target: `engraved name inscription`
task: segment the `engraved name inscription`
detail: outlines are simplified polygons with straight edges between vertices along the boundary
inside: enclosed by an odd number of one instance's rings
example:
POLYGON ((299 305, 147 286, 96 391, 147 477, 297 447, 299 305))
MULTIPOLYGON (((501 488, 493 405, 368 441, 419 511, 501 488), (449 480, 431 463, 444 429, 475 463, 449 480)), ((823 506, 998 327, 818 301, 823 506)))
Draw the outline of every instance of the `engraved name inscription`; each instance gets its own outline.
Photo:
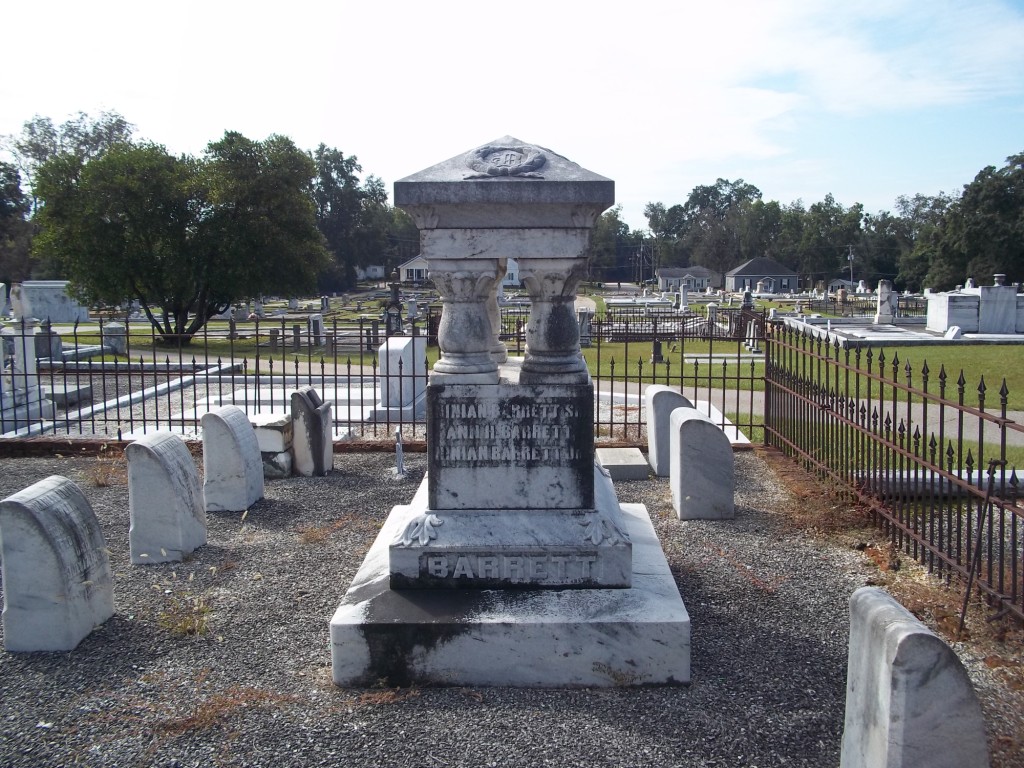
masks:
POLYGON ((498 401, 482 402, 471 399, 445 399, 436 404, 437 438, 431 445, 432 457, 440 466, 457 467, 498 466, 512 464, 542 464, 546 466, 574 466, 589 459, 575 444, 574 436, 581 430, 580 421, 589 417, 581 413, 578 402, 569 398, 547 401, 498 401))
POLYGON ((595 576, 594 571, 597 555, 591 552, 527 554, 502 554, 461 552, 443 555, 425 554, 420 556, 420 572, 422 576, 437 579, 472 581, 476 580, 503 581, 514 583, 569 584, 589 580, 595 576))

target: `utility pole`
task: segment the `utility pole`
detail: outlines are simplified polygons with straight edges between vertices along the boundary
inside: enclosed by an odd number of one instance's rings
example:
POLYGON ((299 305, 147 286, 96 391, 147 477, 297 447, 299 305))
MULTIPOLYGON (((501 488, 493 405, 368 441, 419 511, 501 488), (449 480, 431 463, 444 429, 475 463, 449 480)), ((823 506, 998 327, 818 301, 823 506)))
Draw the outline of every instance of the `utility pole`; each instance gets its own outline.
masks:
POLYGON ((853 246, 848 244, 848 258, 850 273, 850 282, 853 283, 854 281, 854 259, 853 246))

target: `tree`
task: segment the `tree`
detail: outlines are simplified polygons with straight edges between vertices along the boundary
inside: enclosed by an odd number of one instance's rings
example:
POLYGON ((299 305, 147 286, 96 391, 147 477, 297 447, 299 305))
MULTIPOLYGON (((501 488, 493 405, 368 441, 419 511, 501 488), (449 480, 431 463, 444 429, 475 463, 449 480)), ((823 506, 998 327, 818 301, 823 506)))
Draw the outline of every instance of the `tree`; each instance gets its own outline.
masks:
POLYGON ((944 223, 945 212, 957 201, 952 196, 942 193, 933 197, 917 194, 912 197, 901 196, 896 199, 896 207, 901 223, 901 236, 897 283, 908 289, 920 289, 925 287, 930 265, 936 257, 936 242, 944 223))
POLYGON ((812 284, 817 280, 827 280, 841 273, 842 269, 848 265, 849 246, 859 244, 863 206, 858 203, 847 209, 835 201, 831 194, 827 194, 822 202, 812 204, 805 215, 802 236, 798 247, 800 271, 812 284))
POLYGON ((114 145, 130 140, 135 127, 116 111, 105 111, 94 118, 82 111, 59 126, 55 125, 51 118, 37 115, 24 123, 21 134, 17 136, 10 135, 3 137, 2 145, 14 157, 16 165, 28 187, 32 213, 37 209, 38 201, 35 190, 37 172, 46 161, 60 154, 71 154, 83 162, 98 156, 114 145))
POLYGON ((26 218, 30 208, 30 204, 21 187, 20 174, 15 166, 8 163, 0 162, 0 280, 8 284, 26 279, 30 276, 29 244, 31 227, 26 218))
POLYGON ((37 250, 58 260, 80 298, 90 303, 116 304, 136 298, 164 341, 188 343, 213 315, 226 309, 233 301, 271 291, 287 294, 310 290, 328 258, 315 219, 311 196, 312 160, 285 137, 273 136, 260 143, 231 132, 209 145, 203 158, 173 157, 161 145, 122 143, 85 162, 75 154, 61 153, 47 160, 39 169, 40 225, 37 250))
POLYGON ((962 265, 962 270, 956 282, 963 282, 967 277, 976 276, 980 279, 997 273, 1005 273, 1010 281, 1018 281, 1024 277, 1024 152, 1007 158, 1006 165, 1000 169, 990 166, 980 171, 972 182, 966 185, 958 203, 947 210, 945 232, 941 248, 953 264, 962 265))
POLYGON ((632 279, 630 259, 635 258, 641 239, 641 232, 631 232, 629 226, 621 218, 621 205, 617 205, 602 214, 596 222, 590 237, 590 260, 589 265, 590 279, 603 282, 614 282, 632 279))
POLYGON ((312 198, 315 206, 317 225, 325 239, 327 249, 331 257, 331 265, 320 275, 319 285, 321 290, 328 291, 346 288, 354 282, 356 262, 353 243, 360 219, 363 195, 358 175, 362 170, 355 156, 346 157, 340 150, 328 147, 321 143, 312 155, 316 173, 313 178, 312 198))
POLYGON ((734 182, 719 177, 714 185, 701 185, 694 188, 683 207, 686 223, 683 241, 692 261, 722 274, 745 260, 741 248, 740 224, 745 207, 761 199, 761 190, 741 179, 734 182))

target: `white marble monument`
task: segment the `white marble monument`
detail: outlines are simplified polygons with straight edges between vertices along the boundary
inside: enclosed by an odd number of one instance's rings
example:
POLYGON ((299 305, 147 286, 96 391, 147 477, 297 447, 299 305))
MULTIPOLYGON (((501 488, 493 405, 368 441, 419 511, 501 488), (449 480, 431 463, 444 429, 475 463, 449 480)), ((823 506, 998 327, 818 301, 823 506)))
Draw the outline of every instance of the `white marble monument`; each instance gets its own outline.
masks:
POLYGON ((623 678, 640 683, 681 683, 689 681, 689 620, 644 507, 619 504, 611 480, 595 464, 592 381, 582 356, 574 307, 577 285, 586 273, 590 231, 601 212, 614 203, 614 183, 546 149, 505 137, 396 182, 395 202, 412 216, 420 230, 421 251, 444 306, 439 332, 440 358, 431 371, 427 393, 428 474, 410 504, 395 507, 331 623, 333 678, 340 685, 365 685, 385 677, 392 684, 612 685, 623 678), (510 358, 497 336, 496 290, 511 258, 531 299, 524 358, 510 358))

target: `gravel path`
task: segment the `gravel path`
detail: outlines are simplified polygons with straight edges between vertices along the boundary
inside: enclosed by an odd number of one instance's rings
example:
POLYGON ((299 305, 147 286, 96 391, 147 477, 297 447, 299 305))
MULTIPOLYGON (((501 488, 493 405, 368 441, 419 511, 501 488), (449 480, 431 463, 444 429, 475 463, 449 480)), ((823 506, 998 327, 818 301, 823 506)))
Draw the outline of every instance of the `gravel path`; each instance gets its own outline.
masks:
POLYGON ((859 553, 803 537, 785 526, 780 513, 791 502, 761 457, 737 454, 738 517, 730 522, 680 522, 673 517, 666 479, 617 483, 620 501, 646 503, 693 621, 692 685, 679 688, 539 690, 487 689, 339 689, 330 682, 327 623, 391 506, 409 501, 423 473, 424 455, 406 455, 414 477, 398 482, 388 474, 394 460, 387 454, 338 454, 330 477, 268 481, 267 497, 246 514, 210 514, 209 543, 184 564, 141 567, 129 565, 127 494, 123 463, 86 458, 6 459, 0 465, 0 498, 51 474, 64 474, 82 486, 100 520, 109 547, 114 575, 116 614, 70 654, 0 654, 0 766, 509 766, 838 766, 844 702, 848 596, 872 573, 859 553), (181 631, 196 619, 209 622, 205 635, 186 635, 181 631))

